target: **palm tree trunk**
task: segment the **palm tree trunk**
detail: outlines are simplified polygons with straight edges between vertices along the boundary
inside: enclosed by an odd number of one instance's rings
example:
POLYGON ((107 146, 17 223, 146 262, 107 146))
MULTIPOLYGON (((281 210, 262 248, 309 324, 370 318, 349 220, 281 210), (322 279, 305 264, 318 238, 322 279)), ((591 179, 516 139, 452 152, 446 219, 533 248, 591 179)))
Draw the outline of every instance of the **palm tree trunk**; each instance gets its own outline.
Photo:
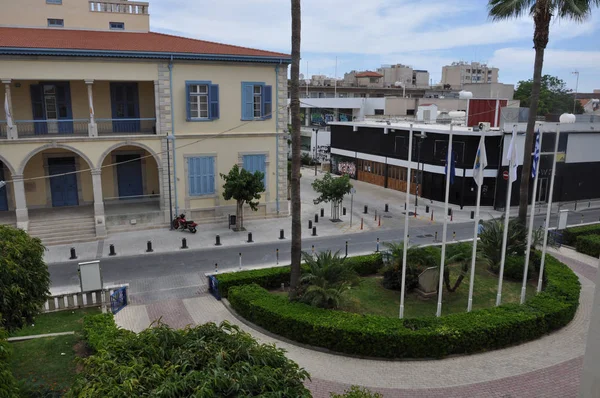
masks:
MULTIPOLYGON (((524 151, 524 158, 521 177, 520 192, 519 211, 518 218, 521 223, 526 224, 527 212, 529 200, 529 185, 532 165, 531 152, 533 151, 534 135, 541 85, 542 73, 545 49, 548 42, 550 21, 552 16, 549 10, 547 0, 538 0, 535 5, 534 18, 535 27, 534 38, 535 57, 533 83, 532 88, 524 151)), ((509 202, 506 206, 510 206, 509 202)))
POLYGON ((289 299, 293 300, 297 297, 301 273, 300 262, 301 264, 301 250, 302 246, 301 237, 301 208, 300 189, 301 139, 300 128, 301 130, 300 112, 299 89, 300 43, 301 45, 301 7, 300 0, 291 0, 292 34, 291 42, 292 52, 290 95, 291 100, 292 150, 291 195, 292 228, 291 249, 291 273, 289 299))

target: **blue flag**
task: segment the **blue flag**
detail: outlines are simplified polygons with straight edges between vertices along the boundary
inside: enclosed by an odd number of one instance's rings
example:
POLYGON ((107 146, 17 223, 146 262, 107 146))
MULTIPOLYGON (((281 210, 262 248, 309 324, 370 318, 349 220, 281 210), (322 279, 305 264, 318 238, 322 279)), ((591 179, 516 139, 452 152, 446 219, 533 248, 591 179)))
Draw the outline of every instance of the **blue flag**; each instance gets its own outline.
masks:
MULTIPOLYGON (((455 169, 456 158, 455 153, 456 152, 452 151, 451 155, 451 159, 450 178, 450 183, 451 185, 454 184, 455 174, 456 174, 455 169)), ((445 175, 449 174, 448 173, 448 166, 446 163, 445 168, 445 175)))
POLYGON ((533 158, 531 173, 531 177, 535 179, 538 169, 540 157, 540 135, 539 128, 538 130, 535 141, 534 157, 533 158))

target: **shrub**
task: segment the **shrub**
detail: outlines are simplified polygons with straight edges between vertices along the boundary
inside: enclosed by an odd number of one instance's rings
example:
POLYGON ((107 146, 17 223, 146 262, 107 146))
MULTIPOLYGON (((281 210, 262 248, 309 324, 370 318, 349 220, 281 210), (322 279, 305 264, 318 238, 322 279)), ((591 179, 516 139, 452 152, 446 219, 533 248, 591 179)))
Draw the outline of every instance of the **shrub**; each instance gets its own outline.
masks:
POLYGON ((10 353, 10 349, 9 344, 6 340, 7 336, 6 332, 2 329, 0 329, 0 397, 12 398, 16 398, 19 396, 16 382, 12 374, 9 363, 10 353))
MULTIPOLYGON (((522 281, 523 276, 524 264, 524 256, 510 255, 506 257, 504 269, 504 277, 518 281, 522 281)), ((531 263, 529 267, 528 278, 531 273, 531 263)))
POLYGON ((576 238, 576 249, 577 251, 590 256, 596 257, 600 256, 600 235, 581 235, 576 238))
POLYGON ((295 341, 344 353, 363 356, 391 358, 438 358, 454 354, 472 353, 505 347, 534 339, 566 325, 574 316, 578 306, 580 285, 577 277, 567 266, 547 254, 546 263, 546 289, 522 305, 511 304, 467 313, 452 314, 441 318, 427 317, 412 319, 400 319, 371 315, 361 315, 312 307, 298 302, 289 302, 287 298, 271 294, 257 285, 238 286, 229 290, 229 299, 232 306, 240 315, 274 333, 295 341))
POLYGON ((310 392, 302 385, 308 374, 295 363, 284 356, 284 352, 273 345, 262 345, 237 327, 224 322, 220 326, 210 323, 182 330, 173 330, 162 323, 136 334, 118 329, 112 320, 112 316, 98 315, 85 318, 85 334, 89 345, 97 349, 93 355, 83 360, 83 368, 66 397, 132 397, 166 396, 173 397, 248 397, 253 396, 310 397, 310 392))
MULTIPOLYGON (((420 247, 414 246, 407 249, 406 290, 411 291, 418 286, 418 277, 426 268, 439 266, 441 257, 441 251, 439 247, 434 246, 420 247)), ((383 275, 383 279, 382 283, 385 288, 395 290, 401 290, 402 280, 401 282, 403 255, 403 244, 386 243, 387 251, 383 254, 388 265, 382 270, 383 275)))
POLYGON ((339 394, 331 393, 329 398, 384 398, 381 394, 372 392, 366 388, 352 385, 350 389, 344 391, 344 394, 339 394))
POLYGON ((347 257, 345 261, 345 265, 350 267, 354 269, 359 276, 367 276, 377 274, 383 266, 383 262, 381 253, 373 253, 373 254, 354 257, 347 257))
POLYGON ((590 225, 568 228, 563 231, 563 243, 567 245, 574 246, 577 240, 577 237, 581 236, 592 235, 600 235, 600 224, 593 224, 595 225, 590 225))

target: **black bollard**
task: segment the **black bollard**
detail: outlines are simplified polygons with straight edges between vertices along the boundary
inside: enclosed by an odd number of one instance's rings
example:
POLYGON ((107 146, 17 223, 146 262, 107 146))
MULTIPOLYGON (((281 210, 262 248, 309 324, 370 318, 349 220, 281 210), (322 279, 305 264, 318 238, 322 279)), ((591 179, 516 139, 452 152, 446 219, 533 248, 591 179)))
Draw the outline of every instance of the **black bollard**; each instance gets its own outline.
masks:
POLYGON ((77 259, 75 248, 71 247, 73 248, 70 248, 70 258, 68 259, 72 260, 77 259))
POLYGON ((311 219, 310 221, 309 219, 308 224, 308 228, 311 229, 312 229, 313 224, 311 219))
POLYGON ((280 229, 280 233, 279 238, 281 240, 285 239, 284 233, 284 229, 280 229))
POLYGON ((471 211, 470 216, 471 219, 474 219, 475 215, 475 212, 473 211, 471 211))
POLYGON ((188 249, 187 243, 187 239, 186 238, 182 238, 182 244, 181 249, 188 249))
POLYGON ((146 252, 148 253, 153 252, 152 243, 151 241, 147 241, 147 248, 146 252))
POLYGON ((218 235, 216 235, 216 239, 215 246, 221 246, 220 236, 218 235))
POLYGON ((348 241, 345 241, 345 255, 347 258, 348 254, 348 241))
POLYGON ((368 214, 368 207, 366 204, 364 207, 364 214, 368 214))
POLYGON ((317 223, 319 222, 319 218, 318 214, 315 214, 314 218, 314 222, 317 223))
POLYGON ((385 213, 389 212, 389 208, 388 204, 385 204, 385 207, 384 212, 387 212, 385 213))
POLYGON ((109 256, 115 256, 116 254, 114 244, 110 244, 109 249, 109 256))
POLYGON ((426 205, 426 213, 429 213, 429 207, 430 206, 426 205))
POLYGON ((248 238, 247 243, 253 243, 252 234, 253 233, 248 233, 248 238))
POLYGON ((447 215, 450 216, 452 216, 452 209, 450 208, 449 207, 447 215))
POLYGON ((347 211, 346 207, 343 207, 342 211, 343 209, 343 215, 345 216, 347 211))
POLYGON ((404 208, 405 212, 407 210, 407 206, 405 201, 404 208))
POLYGON ((312 236, 317 236, 317 227, 315 227, 317 226, 313 227, 312 232, 312 236))
POLYGON ((324 217, 324 208, 321 208, 320 211, 320 216, 323 217, 324 217))

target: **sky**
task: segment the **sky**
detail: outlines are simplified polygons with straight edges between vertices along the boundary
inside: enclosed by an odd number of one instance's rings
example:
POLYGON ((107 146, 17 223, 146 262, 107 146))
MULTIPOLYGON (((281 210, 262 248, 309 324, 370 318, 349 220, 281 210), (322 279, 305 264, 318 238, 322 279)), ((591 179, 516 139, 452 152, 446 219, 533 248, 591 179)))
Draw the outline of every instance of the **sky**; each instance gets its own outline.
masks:
MULTIPOLYGON (((487 15, 487 0, 336 0, 302 0, 302 12, 301 73, 307 76, 319 74, 335 77, 343 77, 344 72, 355 70, 375 70, 383 64, 405 64, 417 69, 427 69, 434 84, 440 81, 442 67, 455 61, 480 62, 499 68, 499 82, 514 84, 532 78, 534 54, 532 39, 533 35, 533 23, 529 15, 515 20, 494 22, 487 15)), ((171 34, 224 43, 287 53, 291 52, 291 29, 290 2, 285 0, 148 0, 150 4, 151 30, 171 34)), ((595 8, 590 18, 582 24, 568 20, 556 20, 551 24, 550 38, 545 57, 543 73, 557 76, 565 81, 568 88, 575 90, 577 77, 573 72, 579 71, 578 92, 590 92, 594 89, 600 89, 600 9, 595 8)))

